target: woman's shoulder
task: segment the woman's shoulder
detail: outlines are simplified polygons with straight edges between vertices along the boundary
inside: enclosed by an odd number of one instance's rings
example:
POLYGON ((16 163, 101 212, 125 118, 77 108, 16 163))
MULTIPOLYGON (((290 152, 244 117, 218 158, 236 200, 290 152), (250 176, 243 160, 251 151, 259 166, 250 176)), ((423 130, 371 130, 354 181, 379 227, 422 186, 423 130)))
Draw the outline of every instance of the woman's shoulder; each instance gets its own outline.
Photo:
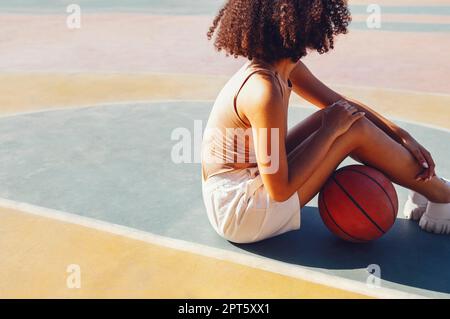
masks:
POLYGON ((242 107, 241 109, 245 112, 252 112, 257 109, 260 110, 266 107, 276 106, 277 104, 282 105, 283 101, 283 93, 278 81, 273 73, 267 70, 259 70, 249 78, 246 84, 241 90, 239 98, 239 103, 242 107))

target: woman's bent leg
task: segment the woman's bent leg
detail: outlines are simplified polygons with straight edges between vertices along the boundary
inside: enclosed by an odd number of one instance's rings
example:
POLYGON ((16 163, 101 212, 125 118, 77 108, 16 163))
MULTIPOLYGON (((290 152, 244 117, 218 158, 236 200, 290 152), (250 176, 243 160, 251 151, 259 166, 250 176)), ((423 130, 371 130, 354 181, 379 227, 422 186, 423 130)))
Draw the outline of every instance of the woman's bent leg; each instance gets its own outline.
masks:
MULTIPOLYGON (((303 120, 290 129, 287 136, 286 141, 286 150, 288 154, 292 152, 310 136, 321 127, 322 123, 322 118, 324 110, 323 109, 314 113, 303 120)), ((356 156, 355 154, 349 154, 355 161, 362 162, 356 156)))
MULTIPOLYGON (((316 171, 298 191, 299 196, 302 207, 306 204, 315 196, 337 166, 348 156, 352 155, 360 160, 364 163, 378 169, 388 176, 393 182, 413 190, 427 197, 430 201, 442 203, 450 202, 450 187, 435 175, 429 182, 416 181, 415 177, 422 169, 419 164, 406 148, 399 144, 365 117, 355 123, 349 130, 335 141, 324 159, 321 163, 316 171)), ((306 160, 308 155, 303 152, 305 147, 311 138, 306 139, 291 152, 288 157, 289 161, 306 160)))

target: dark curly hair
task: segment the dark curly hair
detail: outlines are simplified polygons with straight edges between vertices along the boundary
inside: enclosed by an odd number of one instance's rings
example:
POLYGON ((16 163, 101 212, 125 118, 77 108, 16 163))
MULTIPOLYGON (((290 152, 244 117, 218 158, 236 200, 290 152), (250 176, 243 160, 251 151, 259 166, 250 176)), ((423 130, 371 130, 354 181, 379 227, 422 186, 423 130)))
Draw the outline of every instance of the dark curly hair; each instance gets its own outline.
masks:
POLYGON ((211 40, 217 30, 214 45, 218 51, 224 50, 227 56, 231 55, 235 57, 242 56, 251 60, 255 58, 271 63, 289 57, 294 63, 306 55, 308 49, 316 50, 321 54, 334 48, 334 37, 339 34, 346 33, 351 17, 347 4, 347 0, 228 0, 215 18, 207 34, 208 39, 211 40))

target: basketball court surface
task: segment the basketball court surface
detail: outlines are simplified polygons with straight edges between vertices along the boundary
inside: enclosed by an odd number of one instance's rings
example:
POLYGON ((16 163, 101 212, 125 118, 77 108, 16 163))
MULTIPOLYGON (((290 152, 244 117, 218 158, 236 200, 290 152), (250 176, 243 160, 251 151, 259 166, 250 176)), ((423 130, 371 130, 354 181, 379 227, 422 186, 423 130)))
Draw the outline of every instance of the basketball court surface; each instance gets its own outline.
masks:
MULTIPOLYGON (((235 245, 220 238, 209 224, 201 197, 200 165, 196 159, 199 127, 204 128, 214 99, 223 84, 244 62, 215 53, 205 34, 220 1, 131 1, 123 8, 115 1, 79 1, 83 11, 81 29, 69 30, 66 26, 65 1, 43 1, 3 2, 0 6, 0 297, 71 298, 94 297, 187 298, 371 298, 450 297, 450 237, 423 232, 415 222, 404 219, 401 212, 408 192, 397 185, 400 211, 394 227, 379 240, 368 244, 347 243, 332 235, 321 222, 315 199, 302 209, 302 229, 254 244, 235 245), (174 163, 171 151, 177 142, 172 135, 178 129, 190 132, 193 148, 190 163, 174 163), (81 271, 81 287, 73 290, 66 285, 69 265, 77 265, 81 271), (374 287, 368 269, 379 266, 381 282, 374 287)), ((384 26, 380 30, 366 29, 366 1, 351 1, 354 20, 350 33, 338 39, 335 52, 321 56, 313 53, 304 61, 318 77, 344 95, 360 100, 404 127, 433 154, 439 175, 450 178, 450 94, 448 54, 450 50, 450 1, 380 1, 384 26)), ((293 95, 289 117, 291 126, 314 112, 315 108, 293 95)), ((347 159, 341 166, 355 163, 347 159)))

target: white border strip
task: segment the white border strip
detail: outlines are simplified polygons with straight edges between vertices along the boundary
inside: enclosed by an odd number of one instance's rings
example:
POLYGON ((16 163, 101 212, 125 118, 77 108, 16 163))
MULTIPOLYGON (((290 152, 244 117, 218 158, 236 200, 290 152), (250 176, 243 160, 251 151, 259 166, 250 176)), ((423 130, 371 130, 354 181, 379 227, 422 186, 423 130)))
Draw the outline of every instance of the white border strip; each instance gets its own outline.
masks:
POLYGON ((248 255, 177 239, 166 237, 119 225, 69 213, 2 198, 0 198, 0 206, 6 208, 17 210, 21 212, 74 224, 109 233, 169 248, 226 261, 303 280, 317 284, 339 289, 372 297, 386 299, 405 299, 418 298, 422 299, 427 297, 388 288, 371 288, 363 283, 353 280, 339 277, 303 268, 304 267, 294 265, 264 257, 248 255))

